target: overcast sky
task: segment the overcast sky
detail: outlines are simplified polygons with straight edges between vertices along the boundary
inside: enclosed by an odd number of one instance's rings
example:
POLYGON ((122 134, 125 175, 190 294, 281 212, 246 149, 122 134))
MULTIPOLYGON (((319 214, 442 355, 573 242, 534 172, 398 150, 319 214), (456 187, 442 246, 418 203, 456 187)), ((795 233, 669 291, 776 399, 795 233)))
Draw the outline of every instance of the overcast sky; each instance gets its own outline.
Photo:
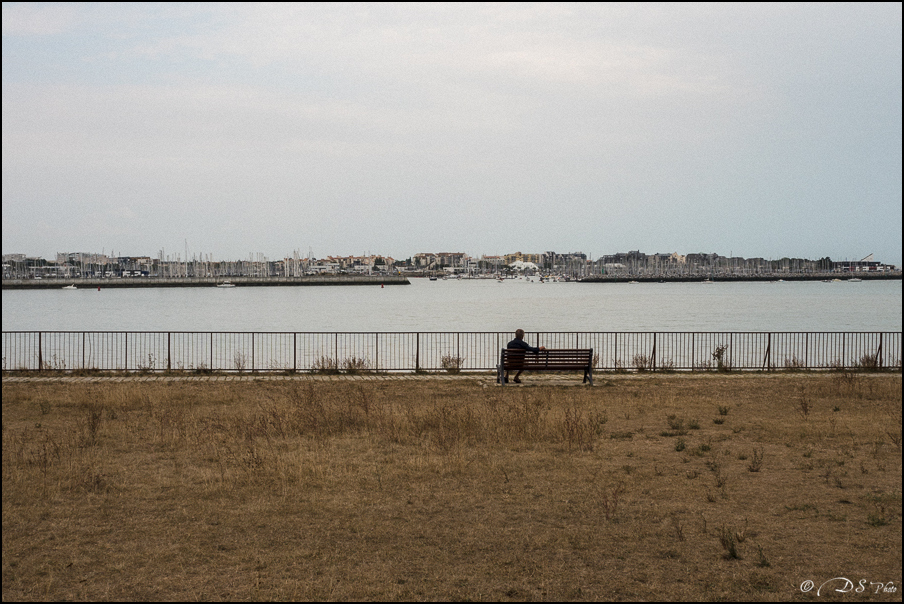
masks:
POLYGON ((2 251, 52 257, 57 252, 114 252, 118 255, 211 254, 218 259, 248 258, 253 252, 280 259, 298 249, 302 256, 381 254, 403 259, 420 252, 506 253, 580 250, 595 257, 620 251, 707 252, 747 257, 860 259, 873 252, 877 261, 902 263, 902 4, 482 4, 2 3, 2 251))

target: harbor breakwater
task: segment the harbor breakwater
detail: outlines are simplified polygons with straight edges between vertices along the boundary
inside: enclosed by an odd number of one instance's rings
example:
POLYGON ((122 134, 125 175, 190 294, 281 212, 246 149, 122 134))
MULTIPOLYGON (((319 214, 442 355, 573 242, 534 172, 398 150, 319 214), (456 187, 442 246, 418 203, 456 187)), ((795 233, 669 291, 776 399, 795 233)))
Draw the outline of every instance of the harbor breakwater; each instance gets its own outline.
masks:
POLYGON ((589 276, 578 280, 583 283, 673 283, 728 282, 766 282, 789 281, 848 281, 858 279, 862 281, 873 280, 902 280, 902 272, 872 273, 866 273, 790 274, 756 275, 715 275, 710 277, 698 275, 692 276, 627 276, 605 275, 589 276))
POLYGON ((319 275, 299 277, 233 277, 228 279, 206 278, 165 278, 143 277, 120 278, 83 279, 2 280, 2 290, 19 290, 58 289, 75 285, 76 289, 119 288, 151 288, 218 287, 226 283, 239 287, 314 286, 357 285, 410 285, 406 277, 398 275, 319 275))

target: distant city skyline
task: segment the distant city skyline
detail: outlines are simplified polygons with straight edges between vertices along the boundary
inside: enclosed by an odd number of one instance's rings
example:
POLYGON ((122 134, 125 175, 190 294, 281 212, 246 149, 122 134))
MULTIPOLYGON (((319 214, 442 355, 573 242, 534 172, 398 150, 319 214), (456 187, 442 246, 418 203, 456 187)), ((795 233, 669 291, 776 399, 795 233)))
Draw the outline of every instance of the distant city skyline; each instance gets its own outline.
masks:
POLYGON ((51 288, 57 279, 110 279, 121 287, 152 286, 159 280, 178 280, 197 285, 230 277, 250 278, 254 282, 276 279, 281 283, 323 275, 430 275, 433 280, 437 274, 497 278, 516 275, 542 275, 581 279, 588 277, 607 280, 614 278, 676 279, 681 280, 697 278, 761 279, 782 276, 811 279, 844 274, 875 278, 901 278, 900 268, 878 261, 871 255, 858 261, 833 260, 829 258, 810 259, 786 257, 779 259, 728 257, 713 253, 667 254, 649 254, 636 250, 592 258, 581 252, 514 253, 474 257, 462 252, 422 253, 403 259, 377 255, 353 256, 302 257, 297 254, 288 257, 270 258, 262 254, 250 255, 248 259, 224 260, 208 255, 179 257, 164 255, 162 251, 156 256, 109 256, 105 254, 76 253, 58 254, 53 260, 16 254, 3 254, 2 275, 4 288, 51 288))
POLYGON ((836 258, 825 254, 809 257, 784 254, 776 256, 745 256, 715 251, 671 251, 623 250, 606 252, 599 254, 588 254, 583 249, 569 250, 508 250, 496 253, 474 254, 459 249, 429 250, 422 250, 414 254, 400 255, 367 251, 363 253, 329 253, 321 255, 313 254, 311 249, 306 255, 297 249, 288 254, 268 254, 261 252, 252 252, 240 257, 219 257, 211 253, 187 249, 170 251, 161 248, 155 253, 121 253, 112 249, 108 252, 104 250, 84 251, 57 251, 50 255, 30 254, 20 251, 3 251, 3 257, 16 256, 54 260, 59 256, 83 254, 87 256, 103 256, 111 258, 127 257, 172 258, 209 258, 219 261, 260 261, 264 259, 273 260, 296 257, 301 258, 315 258, 368 257, 374 256, 405 260, 421 255, 462 254, 469 257, 499 257, 518 254, 531 255, 539 255, 552 253, 560 255, 585 255, 588 259, 625 254, 638 254, 646 256, 663 255, 713 255, 725 258, 762 258, 768 260, 778 260, 784 258, 816 260, 829 257, 834 261, 850 260, 854 261, 878 259, 874 253, 859 257, 836 258))
POLYGON ((860 259, 871 253, 892 265, 902 262, 902 7, 900 3, 643 3, 361 3, 10 3, 2 3, 2 250, 50 258, 58 251, 112 250, 132 255, 162 248, 169 254, 202 253, 236 260, 257 252, 273 258, 292 254, 381 254, 404 258, 430 250, 464 251, 473 256, 511 251, 581 250, 593 258, 617 250, 704 252, 743 257, 860 259))

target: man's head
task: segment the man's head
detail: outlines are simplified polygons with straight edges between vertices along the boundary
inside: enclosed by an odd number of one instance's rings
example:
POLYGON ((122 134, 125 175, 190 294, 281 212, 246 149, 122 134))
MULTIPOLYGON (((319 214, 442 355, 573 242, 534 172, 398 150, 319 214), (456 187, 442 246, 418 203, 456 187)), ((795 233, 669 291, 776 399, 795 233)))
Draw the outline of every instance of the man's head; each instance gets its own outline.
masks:
POLYGON ((516 340, 517 339, 523 339, 525 333, 523 329, 517 329, 515 333, 516 340))

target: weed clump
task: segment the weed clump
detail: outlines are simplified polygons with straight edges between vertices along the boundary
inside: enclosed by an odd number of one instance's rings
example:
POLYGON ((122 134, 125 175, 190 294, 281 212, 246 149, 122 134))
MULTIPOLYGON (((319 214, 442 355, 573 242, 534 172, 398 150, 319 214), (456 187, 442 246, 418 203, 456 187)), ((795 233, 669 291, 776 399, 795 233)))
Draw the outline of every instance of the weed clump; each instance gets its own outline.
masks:
POLYGON ((312 372, 320 374, 328 375, 339 374, 339 364, 337 360, 331 357, 326 356, 322 356, 314 361, 312 364, 312 372))
POLYGON ((731 364, 726 357, 726 353, 729 347, 728 345, 719 344, 714 350, 711 355, 714 361, 716 361, 717 371, 722 372, 730 372, 732 368, 731 364))
POLYGON ((371 369, 371 365, 369 360, 365 358, 353 357, 344 359, 342 363, 342 370, 344 373, 352 375, 369 372, 371 369))
POLYGON ((450 355, 444 355, 441 359, 441 368, 450 373, 455 374, 460 373, 465 361, 464 357, 457 356, 449 354, 450 355))

